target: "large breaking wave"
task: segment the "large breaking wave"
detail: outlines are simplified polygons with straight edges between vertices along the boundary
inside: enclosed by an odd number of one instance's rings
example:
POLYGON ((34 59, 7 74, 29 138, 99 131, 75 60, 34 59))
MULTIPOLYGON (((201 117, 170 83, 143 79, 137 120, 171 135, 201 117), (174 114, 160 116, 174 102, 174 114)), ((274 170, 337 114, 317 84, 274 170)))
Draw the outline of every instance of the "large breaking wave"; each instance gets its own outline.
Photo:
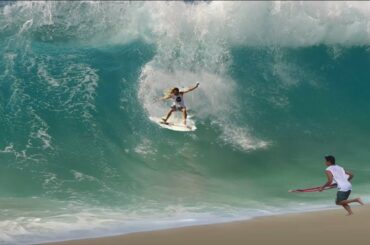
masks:
POLYGON ((321 157, 328 152, 337 155, 344 165, 360 173, 355 186, 360 193, 368 194, 366 180, 369 176, 366 160, 369 156, 367 148, 370 139, 368 131, 369 85, 370 4, 366 2, 106 2, 87 1, 56 2, 5 2, 0 5, 0 126, 0 209, 1 244, 21 244, 104 235, 245 218, 275 213, 326 207, 330 204, 325 194, 301 196, 288 195, 285 191, 297 185, 314 185, 323 182, 321 157), (168 109, 168 103, 153 103, 167 89, 174 86, 187 87, 199 81, 201 87, 186 96, 187 104, 197 123, 198 130, 188 134, 175 133, 158 128, 148 120, 148 116, 162 116, 168 109))

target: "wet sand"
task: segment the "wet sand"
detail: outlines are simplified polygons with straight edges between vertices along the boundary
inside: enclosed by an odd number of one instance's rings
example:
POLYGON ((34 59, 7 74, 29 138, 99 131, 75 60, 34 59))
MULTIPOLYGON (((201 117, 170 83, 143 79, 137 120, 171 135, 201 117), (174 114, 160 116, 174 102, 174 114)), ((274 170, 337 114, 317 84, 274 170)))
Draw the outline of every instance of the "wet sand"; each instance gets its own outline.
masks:
POLYGON ((54 245, 99 245, 103 244, 120 245, 124 244, 137 245, 149 244, 154 245, 203 245, 208 244, 217 245, 236 244, 234 245, 257 244, 297 244, 301 245, 324 244, 334 244, 339 245, 353 243, 357 244, 362 243, 367 245, 370 241, 370 205, 360 206, 356 205, 352 205, 355 214, 351 216, 345 216, 346 212, 342 209, 330 210, 305 213, 263 217, 250 220, 219 224, 205 225, 187 227, 156 231, 135 233, 118 236, 51 243, 47 244, 54 245))

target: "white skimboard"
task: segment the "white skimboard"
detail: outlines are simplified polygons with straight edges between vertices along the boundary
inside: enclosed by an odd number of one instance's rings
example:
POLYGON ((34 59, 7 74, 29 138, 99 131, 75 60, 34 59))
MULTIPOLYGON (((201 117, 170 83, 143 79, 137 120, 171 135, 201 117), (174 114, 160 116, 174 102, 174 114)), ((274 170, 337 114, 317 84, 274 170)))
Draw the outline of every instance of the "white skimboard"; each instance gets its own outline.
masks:
POLYGON ((183 123, 181 118, 181 120, 178 120, 171 118, 165 123, 163 122, 162 118, 154 117, 149 117, 150 120, 155 123, 159 125, 160 127, 175 131, 179 131, 184 132, 194 131, 197 129, 195 125, 195 123, 192 119, 188 117, 186 121, 186 127, 183 123))

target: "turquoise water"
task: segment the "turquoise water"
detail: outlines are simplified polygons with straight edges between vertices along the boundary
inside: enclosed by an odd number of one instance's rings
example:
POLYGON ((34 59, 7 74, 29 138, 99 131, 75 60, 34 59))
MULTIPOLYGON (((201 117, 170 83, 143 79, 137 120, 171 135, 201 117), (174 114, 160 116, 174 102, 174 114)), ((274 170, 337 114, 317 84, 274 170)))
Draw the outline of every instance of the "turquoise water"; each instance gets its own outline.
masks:
POLYGON ((104 2, 1 2, 0 7, 0 209, 0 244, 22 244, 126 233, 136 231, 252 218, 257 216, 333 207, 334 190, 321 193, 296 194, 288 193, 289 189, 320 185, 325 182, 323 156, 329 154, 336 155, 339 164, 355 172, 354 193, 369 200, 369 187, 370 101, 370 59, 369 4, 340 2, 320 3, 269 2, 257 3, 200 2, 196 3, 104 2), (164 116, 170 104, 152 102, 166 90, 172 86, 189 87, 198 81, 201 87, 184 97, 198 128, 195 132, 182 133, 165 130, 152 123, 147 116, 164 116))

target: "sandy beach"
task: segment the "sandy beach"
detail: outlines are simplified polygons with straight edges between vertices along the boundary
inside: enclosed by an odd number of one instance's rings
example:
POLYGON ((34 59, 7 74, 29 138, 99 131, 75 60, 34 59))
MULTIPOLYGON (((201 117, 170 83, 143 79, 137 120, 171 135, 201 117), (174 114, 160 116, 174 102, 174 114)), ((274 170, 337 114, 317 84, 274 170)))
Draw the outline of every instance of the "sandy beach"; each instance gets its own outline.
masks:
POLYGON ((370 225, 370 205, 361 206, 353 205, 354 215, 350 216, 345 216, 345 211, 341 209, 295 214, 291 214, 275 216, 262 217, 251 220, 220 224, 206 225, 188 227, 157 231, 134 233, 120 236, 108 237, 93 239, 48 243, 51 245, 70 245, 131 244, 135 245, 138 244, 168 245, 177 244, 211 244, 215 245, 228 244, 242 245, 249 244, 298 244, 302 245, 321 244, 330 244, 343 245, 355 242, 357 244, 361 243, 366 244, 370 241, 369 229, 370 225))

